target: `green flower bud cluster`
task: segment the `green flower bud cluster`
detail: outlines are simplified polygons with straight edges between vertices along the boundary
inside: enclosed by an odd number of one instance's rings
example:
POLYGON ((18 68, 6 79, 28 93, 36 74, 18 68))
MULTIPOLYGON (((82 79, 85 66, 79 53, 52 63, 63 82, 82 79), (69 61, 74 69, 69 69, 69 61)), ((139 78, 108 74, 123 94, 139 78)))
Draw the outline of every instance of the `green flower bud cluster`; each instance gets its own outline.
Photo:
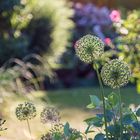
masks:
POLYGON ((64 140, 64 135, 63 130, 64 132, 63 124, 59 123, 57 124, 55 124, 50 131, 46 134, 42 135, 41 140, 52 140, 56 139, 57 136, 57 140, 58 139, 64 140))
POLYGON ((130 67, 127 65, 128 64, 118 59, 113 59, 115 60, 112 60, 104 65, 101 71, 101 76, 104 83, 106 85, 110 86, 112 88, 119 88, 127 84, 128 83, 131 76, 131 72, 130 67))
POLYGON ((24 104, 19 104, 17 108, 16 109, 16 115, 17 117, 20 121, 25 120, 31 119, 35 117, 36 115, 36 107, 34 106, 35 105, 29 102, 25 102, 24 104))
POLYGON ((101 57, 101 56, 104 52, 104 43, 97 37, 89 34, 84 36, 75 43, 75 48, 77 56, 83 61, 87 63, 92 63, 92 62, 100 57, 101 57))
POLYGON ((44 108, 40 115, 41 121, 43 123, 49 123, 47 122, 53 123, 57 123, 61 120, 60 119, 59 113, 57 109, 53 107, 48 107, 44 108))
POLYGON ((53 138, 52 134, 48 133, 44 135, 42 135, 40 140, 53 140, 53 138))

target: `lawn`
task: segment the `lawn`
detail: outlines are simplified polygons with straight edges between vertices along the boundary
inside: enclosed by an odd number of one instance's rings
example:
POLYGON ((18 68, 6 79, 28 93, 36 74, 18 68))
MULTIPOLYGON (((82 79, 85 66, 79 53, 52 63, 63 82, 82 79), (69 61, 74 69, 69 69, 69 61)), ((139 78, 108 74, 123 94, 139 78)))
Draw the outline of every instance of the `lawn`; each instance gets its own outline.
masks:
MULTIPOLYGON (((86 109, 86 106, 89 102, 89 95, 97 95, 100 99, 100 89, 97 87, 93 87, 95 88, 83 88, 69 89, 53 91, 49 91, 48 94, 46 94, 51 102, 51 103, 55 104, 60 107, 65 108, 77 108, 86 109)), ((136 105, 140 104, 140 95, 139 95, 134 87, 129 87, 121 89, 122 100, 126 105, 130 105, 132 104, 136 105)), ((105 88, 105 93, 106 97, 109 93, 114 92, 118 93, 117 92, 117 90, 113 90, 108 88, 105 88)))
MULTIPOLYGON (((1 139, 7 138, 5 139, 8 140, 19 140, 19 137, 21 137, 20 140, 27 140, 29 136, 28 132, 26 129, 26 123, 18 121, 15 116, 15 109, 18 103, 21 103, 27 100, 31 100, 37 107, 38 113, 37 117, 33 120, 31 120, 32 135, 37 139, 39 139, 40 135, 46 131, 45 129, 49 128, 49 125, 44 126, 43 124, 40 124, 39 118, 40 110, 41 112, 43 106, 46 106, 47 103, 51 104, 57 107, 60 112, 61 116, 63 122, 69 121, 72 126, 82 131, 84 131, 86 126, 83 121, 83 120, 92 115, 94 115, 95 112, 94 112, 90 110, 86 109, 86 105, 90 102, 89 97, 89 95, 93 94, 99 96, 100 98, 99 89, 96 87, 92 88, 83 88, 69 89, 53 91, 41 92, 43 91, 35 92, 34 92, 25 96, 21 95, 17 95, 12 93, 9 96, 5 97, 4 104, 3 102, 3 107, 1 108, 1 112, 4 112, 4 115, 7 120, 6 125, 7 128, 8 126, 8 130, 2 134, 4 138, 1 139)), ((124 103, 129 106, 135 105, 136 107, 140 102, 140 96, 136 91, 134 87, 128 87, 121 90, 122 94, 122 99, 124 103)), ((106 96, 108 93, 112 92, 110 89, 106 88, 105 91, 106 96)))

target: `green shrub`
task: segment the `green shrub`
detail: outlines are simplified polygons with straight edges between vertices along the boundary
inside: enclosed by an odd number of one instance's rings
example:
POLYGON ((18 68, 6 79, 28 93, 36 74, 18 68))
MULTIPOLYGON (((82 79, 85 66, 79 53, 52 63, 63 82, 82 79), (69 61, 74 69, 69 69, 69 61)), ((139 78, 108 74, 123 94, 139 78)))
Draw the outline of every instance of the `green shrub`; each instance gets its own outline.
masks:
POLYGON ((28 1, 14 0, 10 1, 12 0, 3 0, 1 1, 0 2, 0 37, 1 35, 0 42, 0 58, 1 56, 0 64, 2 64, 9 59, 13 57, 23 57, 27 52, 27 48, 29 44, 29 40, 27 35, 23 34, 22 30, 26 28, 32 17, 31 11, 32 9, 33 2, 32 0, 28 1))
POLYGON ((31 35, 32 39, 31 48, 33 50, 37 53, 41 53, 44 57, 47 60, 53 65, 58 59, 58 57, 62 55, 62 54, 65 50, 69 40, 71 36, 71 31, 73 27, 73 23, 71 19, 69 18, 71 18, 73 14, 73 10, 71 9, 70 8, 68 4, 65 0, 44 0, 42 1, 36 0, 36 4, 34 9, 33 12, 33 20, 31 21, 27 32, 31 35))
POLYGON ((140 59, 140 34, 139 36, 140 28, 139 20, 140 18, 140 12, 139 10, 135 10, 130 12, 129 11, 127 18, 122 21, 121 27, 118 28, 118 32, 122 35, 118 39, 119 44, 118 47, 120 51, 118 54, 120 58, 123 58, 130 66, 132 70, 132 74, 133 78, 132 77, 132 82, 136 81, 137 85, 137 89, 140 93, 140 73, 139 75, 140 65, 139 61, 140 59))
POLYGON ((44 1, 36 0, 25 1, 23 0, 13 0, 12 2, 9 0, 6 1, 2 0, 0 3, 0 37, 1 35, 0 44, 0 58, 1 56, 0 64, 4 64, 3 63, 11 58, 15 57, 22 58, 28 54, 33 53, 41 54, 44 58, 53 64, 57 62, 56 61, 61 54, 65 51, 65 47, 68 45, 68 41, 71 36, 71 30, 73 26, 73 23, 70 18, 72 17, 73 13, 73 12, 70 8, 70 7, 66 2, 65 0, 58 0, 60 1, 54 0, 42 0, 44 1))

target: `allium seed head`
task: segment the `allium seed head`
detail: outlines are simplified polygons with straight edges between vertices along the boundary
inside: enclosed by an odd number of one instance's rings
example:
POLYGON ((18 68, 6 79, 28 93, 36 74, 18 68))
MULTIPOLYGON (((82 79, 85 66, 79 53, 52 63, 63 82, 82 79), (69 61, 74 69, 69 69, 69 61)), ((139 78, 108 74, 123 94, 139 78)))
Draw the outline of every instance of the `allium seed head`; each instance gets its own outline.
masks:
POLYGON ((99 58, 104 52, 104 44, 98 37, 91 35, 86 35, 84 36, 76 42, 75 47, 76 53, 79 58, 83 61, 87 63, 90 63, 99 58))
POLYGON ((53 138, 52 134, 48 133, 46 134, 41 136, 41 140, 53 140, 53 138))
POLYGON ((25 102, 24 104, 19 104, 17 108, 16 109, 16 115, 17 117, 20 121, 25 120, 31 119, 35 117, 36 115, 36 109, 34 105, 35 104, 33 104, 29 102, 25 102))
POLYGON ((118 59, 113 59, 115 60, 112 60, 104 65, 101 71, 101 76, 104 84, 110 86, 112 88, 118 88, 123 86, 127 84, 128 83, 131 76, 131 71, 127 63, 125 63, 125 62, 118 59))
POLYGON ((43 123, 49 123, 47 122, 53 123, 57 123, 61 120, 60 119, 59 113, 57 109, 53 107, 48 107, 44 108, 40 115, 41 121, 43 123))
POLYGON ((56 139, 56 135, 57 136, 59 140, 62 139, 60 140, 65 140, 64 135, 64 131, 63 133, 64 129, 64 128, 63 124, 59 123, 61 124, 55 124, 47 134, 42 135, 41 140, 55 140, 56 139))

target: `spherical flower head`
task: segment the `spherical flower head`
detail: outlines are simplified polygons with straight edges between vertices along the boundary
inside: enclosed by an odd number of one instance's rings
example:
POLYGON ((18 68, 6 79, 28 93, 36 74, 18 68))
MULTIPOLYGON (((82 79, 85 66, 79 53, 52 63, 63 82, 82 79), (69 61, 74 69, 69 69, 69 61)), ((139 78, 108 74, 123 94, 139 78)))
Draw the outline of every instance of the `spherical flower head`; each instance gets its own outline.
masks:
POLYGON ((53 136, 54 134, 61 135, 62 137, 64 130, 64 125, 60 123, 58 123, 54 125, 50 131, 50 132, 53 136))
POLYGON ((104 84, 110 86, 112 88, 119 88, 127 84, 128 83, 131 76, 131 71, 127 63, 125 63, 125 62, 118 59, 113 59, 115 60, 112 60, 104 65, 101 71, 101 76, 104 84))
POLYGON ((41 136, 41 140, 53 140, 53 138, 52 134, 48 133, 46 134, 41 136))
POLYGON ((64 140, 65 139, 64 136, 64 128, 63 124, 59 123, 61 124, 55 124, 47 134, 42 135, 41 140, 55 140, 57 136, 58 139, 60 139, 64 140))
POLYGON ((75 48, 77 56, 83 61, 87 63, 92 63, 93 61, 98 59, 104 52, 104 44, 98 37, 91 35, 86 35, 84 36, 75 43, 75 48))
POLYGON ((16 115, 17 117, 20 121, 25 120, 31 119, 35 117, 36 115, 36 107, 34 106, 35 105, 29 102, 25 102, 24 104, 19 104, 17 108, 16 109, 16 115))
POLYGON ((43 123, 49 123, 47 122, 53 123, 57 123, 61 120, 60 119, 59 113, 56 108, 52 107, 48 107, 44 108, 40 115, 41 121, 43 123))

